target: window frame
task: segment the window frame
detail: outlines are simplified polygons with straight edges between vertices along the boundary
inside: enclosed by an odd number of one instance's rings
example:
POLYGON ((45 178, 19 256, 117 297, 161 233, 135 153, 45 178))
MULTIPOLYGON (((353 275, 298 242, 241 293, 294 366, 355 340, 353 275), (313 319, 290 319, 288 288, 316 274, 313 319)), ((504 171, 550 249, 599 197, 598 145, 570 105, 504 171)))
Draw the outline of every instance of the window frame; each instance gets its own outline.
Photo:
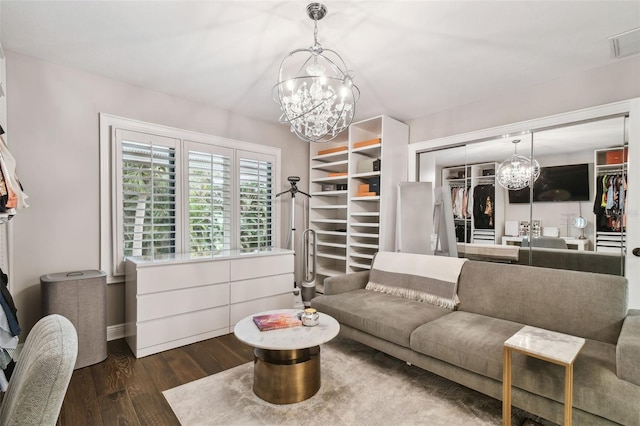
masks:
POLYGON ((118 212, 119 204, 117 196, 117 169, 121 163, 121 149, 116 140, 116 129, 131 131, 164 138, 176 139, 178 146, 176 157, 176 191, 180 191, 176 209, 176 216, 180 216, 179 223, 176 217, 176 227, 180 229, 181 237, 176 236, 176 253, 189 252, 188 211, 188 167, 184 166, 188 158, 188 147, 200 145, 221 152, 233 152, 231 159, 232 174, 231 213, 231 249, 240 249, 239 222, 239 179, 237 165, 237 152, 242 151, 273 157, 272 204, 272 246, 279 247, 281 239, 280 212, 280 203, 276 202, 275 194, 281 185, 281 149, 276 147, 232 139, 125 118, 100 112, 99 117, 100 136, 99 141, 100 204, 100 268, 107 273, 107 282, 122 282, 125 274, 124 267, 118 267, 123 257, 117 242, 122 233, 118 234, 118 221, 122 222, 122 212, 118 212))

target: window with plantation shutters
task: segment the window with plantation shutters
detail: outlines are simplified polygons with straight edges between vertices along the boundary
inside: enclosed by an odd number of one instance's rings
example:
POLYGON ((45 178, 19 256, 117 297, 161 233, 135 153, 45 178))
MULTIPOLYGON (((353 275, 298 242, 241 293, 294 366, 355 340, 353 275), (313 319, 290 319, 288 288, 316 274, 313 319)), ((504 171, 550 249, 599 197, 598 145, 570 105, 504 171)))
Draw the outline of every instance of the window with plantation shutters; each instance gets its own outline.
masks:
POLYGON ((177 240, 180 234, 178 227, 178 211, 177 207, 179 192, 176 185, 177 162, 175 140, 128 131, 118 131, 117 136, 120 140, 120 156, 121 162, 119 182, 121 189, 118 199, 121 212, 119 227, 121 231, 121 248, 123 256, 154 256, 175 253, 177 240))
POLYGON ((125 274, 125 257, 145 257, 147 261, 162 260, 175 255, 191 254, 205 256, 228 250, 245 249, 252 250, 276 246, 280 240, 279 227, 273 220, 279 210, 278 204, 274 203, 274 190, 279 186, 280 149, 264 145, 239 141, 102 114, 100 114, 101 204, 112 208, 101 208, 101 244, 100 261, 101 269, 108 272, 108 281, 125 274))
POLYGON ((246 152, 239 152, 238 168, 239 172, 239 215, 240 223, 239 227, 240 245, 242 249, 258 249, 272 246, 273 204, 273 167, 274 157, 266 155, 257 155, 246 152))
POLYGON ((220 149, 190 143, 188 154, 188 244, 190 253, 208 253, 220 250, 229 250, 231 246, 231 214, 232 209, 231 194, 231 185, 232 181, 231 172, 231 150, 225 154, 220 153, 220 149))

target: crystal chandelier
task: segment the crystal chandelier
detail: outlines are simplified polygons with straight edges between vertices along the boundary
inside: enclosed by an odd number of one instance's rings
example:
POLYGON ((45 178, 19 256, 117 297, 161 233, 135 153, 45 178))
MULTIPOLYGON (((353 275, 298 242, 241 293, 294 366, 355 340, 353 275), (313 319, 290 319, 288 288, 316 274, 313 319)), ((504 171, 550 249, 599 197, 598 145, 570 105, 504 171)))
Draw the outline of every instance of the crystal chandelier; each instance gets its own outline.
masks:
POLYGON ((496 175, 499 184, 509 190, 519 190, 528 187, 531 183, 536 181, 540 174, 540 167, 538 162, 517 154, 517 144, 521 141, 518 139, 512 141, 514 145, 514 155, 501 163, 498 168, 496 175))
POLYGON ((317 24, 327 13, 326 7, 319 3, 312 3, 307 6, 307 14, 314 22, 314 45, 306 49, 296 49, 283 59, 279 71, 278 83, 273 88, 274 100, 280 105, 282 112, 280 122, 290 124, 291 130, 301 139, 308 142, 327 142, 333 139, 350 125, 355 113, 355 106, 361 92, 352 81, 352 76, 339 54, 332 50, 323 48, 317 41, 317 24))

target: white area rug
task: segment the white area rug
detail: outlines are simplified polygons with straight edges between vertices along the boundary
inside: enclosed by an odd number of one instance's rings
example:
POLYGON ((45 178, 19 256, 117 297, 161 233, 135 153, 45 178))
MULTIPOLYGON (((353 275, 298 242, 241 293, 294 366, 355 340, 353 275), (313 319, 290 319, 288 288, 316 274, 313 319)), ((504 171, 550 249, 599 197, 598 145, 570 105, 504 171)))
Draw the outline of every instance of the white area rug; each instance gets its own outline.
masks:
MULTIPOLYGON (((348 339, 337 338, 321 347, 322 388, 311 398, 298 404, 274 405, 259 399, 252 391, 253 375, 253 362, 162 392, 183 426, 208 425, 299 425, 305 423, 323 426, 344 425, 409 425, 420 424, 433 426, 470 425, 501 425, 501 402, 447 380, 348 339)), ((513 425, 521 425, 526 415, 514 407, 513 425)))

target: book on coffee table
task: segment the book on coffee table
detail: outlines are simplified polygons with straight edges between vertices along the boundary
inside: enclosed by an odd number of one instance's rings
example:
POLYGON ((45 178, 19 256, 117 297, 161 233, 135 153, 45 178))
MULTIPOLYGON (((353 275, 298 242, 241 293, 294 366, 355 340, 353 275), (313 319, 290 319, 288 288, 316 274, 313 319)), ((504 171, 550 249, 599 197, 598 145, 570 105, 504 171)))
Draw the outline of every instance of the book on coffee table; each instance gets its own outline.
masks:
POLYGON ((252 317, 254 322, 261 331, 265 331, 277 329, 294 327, 303 325, 301 321, 296 314, 282 313, 276 313, 272 314, 267 314, 252 317))

